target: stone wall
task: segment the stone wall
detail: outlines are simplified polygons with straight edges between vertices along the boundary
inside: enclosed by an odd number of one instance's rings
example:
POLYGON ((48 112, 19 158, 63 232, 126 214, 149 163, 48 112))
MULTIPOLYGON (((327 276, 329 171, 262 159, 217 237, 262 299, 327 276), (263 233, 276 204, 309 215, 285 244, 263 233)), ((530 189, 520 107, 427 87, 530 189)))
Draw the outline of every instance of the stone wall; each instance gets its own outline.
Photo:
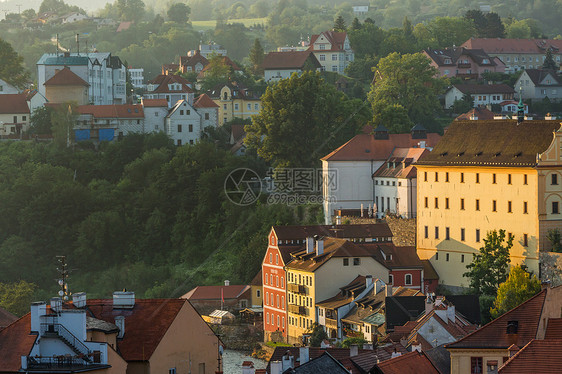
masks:
POLYGON ((416 219, 407 219, 388 216, 382 219, 362 218, 358 217, 344 216, 342 219, 342 223, 347 224, 370 224, 387 222, 393 234, 393 241, 396 246, 416 246, 416 219))

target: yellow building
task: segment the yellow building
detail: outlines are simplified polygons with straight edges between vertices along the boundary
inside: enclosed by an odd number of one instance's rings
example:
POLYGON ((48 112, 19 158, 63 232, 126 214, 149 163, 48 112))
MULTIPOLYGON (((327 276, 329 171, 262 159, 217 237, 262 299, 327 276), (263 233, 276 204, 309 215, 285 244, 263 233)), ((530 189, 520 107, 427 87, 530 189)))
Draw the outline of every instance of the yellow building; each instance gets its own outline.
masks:
POLYGON ((469 280, 462 276, 474 255, 484 244, 484 239, 488 231, 503 229, 514 238, 511 253, 511 265, 524 263, 537 275, 539 270, 539 251, 551 249, 551 243, 545 238, 549 229, 562 228, 562 218, 560 214, 562 195, 562 158, 561 141, 562 133, 559 121, 525 121, 519 124, 514 120, 494 120, 490 121, 456 121, 451 124, 441 140, 430 153, 422 157, 416 165, 418 172, 418 189, 417 248, 420 259, 429 259, 439 275, 441 283, 450 286, 468 286, 469 280))
POLYGON ((235 118, 247 119, 254 115, 258 114, 261 109, 261 102, 259 97, 255 93, 235 82, 228 83, 219 85, 207 93, 211 98, 219 107, 219 125, 221 126, 235 118))
POLYGON ((309 237, 306 241, 305 249, 291 254, 292 260, 286 265, 287 277, 288 331, 288 343, 303 343, 303 336, 310 333, 314 323, 318 321, 316 311, 316 302, 326 300, 342 287, 348 284, 360 274, 369 274, 377 278, 388 279, 389 270, 375 259, 372 252, 362 246, 343 239, 330 238, 320 239, 309 237))
POLYGON ((55 75, 44 83, 45 89, 45 96, 48 102, 52 104, 70 102, 75 102, 79 105, 84 105, 89 104, 89 98, 88 94, 89 84, 77 75, 71 71, 67 66, 62 69, 56 71, 55 75))

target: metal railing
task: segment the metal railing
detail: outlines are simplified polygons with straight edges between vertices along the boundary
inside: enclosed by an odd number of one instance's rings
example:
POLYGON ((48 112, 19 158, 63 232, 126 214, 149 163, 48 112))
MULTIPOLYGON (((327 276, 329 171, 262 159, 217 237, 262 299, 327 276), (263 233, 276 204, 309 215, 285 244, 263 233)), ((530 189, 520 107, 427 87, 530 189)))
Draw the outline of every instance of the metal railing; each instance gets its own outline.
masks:
POLYGON ((57 323, 42 323, 41 326, 42 334, 56 334, 64 341, 72 347, 79 353, 83 355, 85 360, 88 360, 87 356, 91 353, 87 346, 79 339, 76 337, 68 330, 62 325, 57 323))
POLYGON ((288 307, 288 312, 296 314, 306 316, 306 308, 303 306, 301 306, 293 304, 289 304, 288 307))
POLYGON ((81 357, 76 357, 70 356, 63 355, 59 356, 48 357, 38 356, 27 356, 27 366, 29 370, 41 370, 72 369, 80 369, 85 367, 89 367, 93 365, 100 365, 97 363, 93 363, 85 361, 81 357))

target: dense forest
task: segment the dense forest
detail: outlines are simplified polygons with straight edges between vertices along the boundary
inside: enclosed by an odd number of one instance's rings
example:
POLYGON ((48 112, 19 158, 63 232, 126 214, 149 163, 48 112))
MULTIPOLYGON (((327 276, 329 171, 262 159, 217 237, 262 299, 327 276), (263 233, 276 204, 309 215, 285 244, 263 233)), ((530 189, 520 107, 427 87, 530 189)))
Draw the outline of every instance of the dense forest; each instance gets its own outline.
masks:
POLYGON ((233 283, 249 282, 259 270, 271 226, 277 224, 319 223, 321 219, 320 206, 290 206, 260 203, 245 207, 233 204, 225 195, 224 182, 227 175, 236 168, 248 167, 265 176, 265 164, 256 157, 235 157, 212 142, 203 142, 194 146, 175 147, 164 134, 127 136, 121 141, 102 145, 97 152, 91 144, 82 143, 74 148, 60 147, 57 143, 15 142, 0 142, 0 287, 0 302, 11 286, 23 301, 25 311, 31 299, 45 299, 57 294, 57 255, 65 255, 71 271, 69 283, 71 292, 87 291, 92 297, 108 297, 112 291, 126 288, 135 291, 138 297, 176 297, 197 285, 216 284, 228 279, 233 283))

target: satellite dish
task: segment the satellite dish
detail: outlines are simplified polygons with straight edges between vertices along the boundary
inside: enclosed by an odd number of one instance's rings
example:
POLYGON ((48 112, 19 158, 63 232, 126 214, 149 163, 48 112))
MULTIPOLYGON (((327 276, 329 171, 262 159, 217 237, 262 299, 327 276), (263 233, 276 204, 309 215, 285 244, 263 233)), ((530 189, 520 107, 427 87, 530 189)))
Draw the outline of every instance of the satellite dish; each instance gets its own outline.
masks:
POLYGON ((64 293, 61 289, 58 293, 58 295, 62 297, 64 294, 64 293))
POLYGON ((61 279, 59 279, 58 282, 59 286, 62 286, 64 281, 61 279))
POLYGON ((219 345, 219 353, 222 357, 223 353, 223 346, 221 345, 219 345))

